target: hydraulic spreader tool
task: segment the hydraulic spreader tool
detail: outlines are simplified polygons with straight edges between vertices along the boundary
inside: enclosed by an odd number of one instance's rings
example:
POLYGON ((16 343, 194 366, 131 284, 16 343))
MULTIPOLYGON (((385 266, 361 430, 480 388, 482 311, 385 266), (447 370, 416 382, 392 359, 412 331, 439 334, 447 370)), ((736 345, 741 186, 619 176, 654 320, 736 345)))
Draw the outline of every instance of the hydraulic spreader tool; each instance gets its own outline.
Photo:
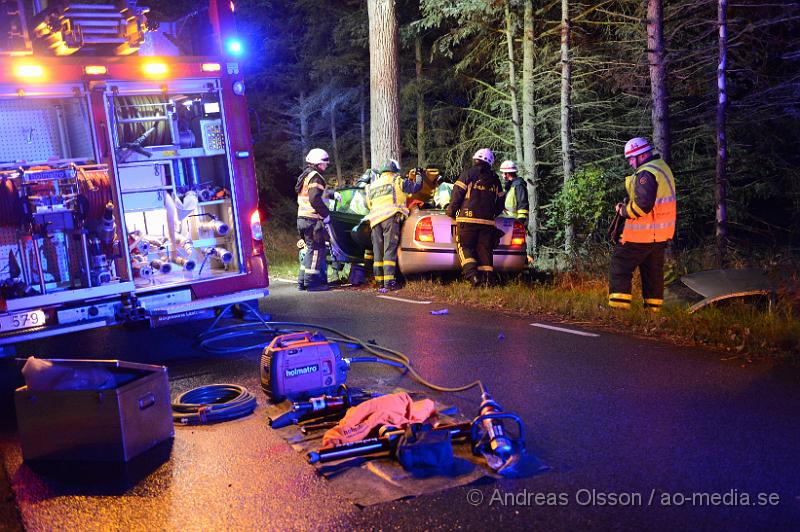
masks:
POLYGON ((520 417, 512 413, 504 412, 502 408, 482 386, 481 403, 478 416, 472 421, 471 430, 472 451, 475 456, 483 455, 490 467, 498 472, 511 471, 517 464, 524 453, 525 448, 524 433, 524 425, 520 417), (515 431, 508 430, 505 425, 506 421, 515 424, 515 431))

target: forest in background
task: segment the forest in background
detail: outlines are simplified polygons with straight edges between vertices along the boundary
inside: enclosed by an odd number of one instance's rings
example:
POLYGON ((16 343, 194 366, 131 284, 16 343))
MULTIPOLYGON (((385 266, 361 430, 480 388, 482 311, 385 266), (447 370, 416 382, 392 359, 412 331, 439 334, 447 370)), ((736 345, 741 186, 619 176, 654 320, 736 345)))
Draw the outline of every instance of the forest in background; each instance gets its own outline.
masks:
MULTIPOLYGON (((588 253, 603 238, 615 204, 624 196, 623 179, 630 171, 621 155, 623 143, 632 136, 653 137, 651 78, 647 28, 648 2, 640 0, 575 1, 399 0, 394 4, 399 25, 399 62, 401 157, 404 169, 423 164, 440 168, 447 176, 460 173, 477 147, 490 146, 498 158, 529 159, 520 150, 534 153, 524 177, 536 185, 540 225, 536 231, 540 247, 563 249, 567 226, 574 229, 574 254, 588 253), (564 164, 563 27, 569 28, 568 130, 572 168, 564 164), (525 90, 532 105, 533 142, 523 143, 518 128, 525 90), (527 4, 532 49, 532 53, 523 53, 527 4)), ((241 0, 235 4, 239 29, 247 48, 245 67, 249 100, 262 122, 256 148, 261 195, 273 218, 293 222, 293 185, 308 147, 323 147, 333 156, 328 178, 343 183, 369 166, 369 31, 366 0, 241 0)), ((796 246, 800 220, 800 157, 797 148, 800 119, 800 3, 777 0, 740 0, 727 4, 726 91, 728 251, 740 261, 796 246)), ((663 34, 671 162, 678 186, 679 208, 676 248, 683 250, 712 250, 715 236, 719 38, 718 12, 720 0, 671 0, 663 8, 663 34)), ((151 2, 154 17, 168 18, 196 9, 197 2, 151 2)))

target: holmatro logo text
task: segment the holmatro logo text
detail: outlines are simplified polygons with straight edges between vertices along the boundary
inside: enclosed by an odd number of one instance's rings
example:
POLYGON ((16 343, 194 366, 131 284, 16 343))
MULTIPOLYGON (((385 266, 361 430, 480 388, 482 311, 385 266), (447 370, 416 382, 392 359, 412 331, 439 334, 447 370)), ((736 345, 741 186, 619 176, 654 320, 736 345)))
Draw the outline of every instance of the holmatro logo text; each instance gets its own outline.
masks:
POLYGON ((310 374, 319 371, 319 366, 315 364, 307 366, 289 369, 285 370, 285 376, 288 378, 310 374))

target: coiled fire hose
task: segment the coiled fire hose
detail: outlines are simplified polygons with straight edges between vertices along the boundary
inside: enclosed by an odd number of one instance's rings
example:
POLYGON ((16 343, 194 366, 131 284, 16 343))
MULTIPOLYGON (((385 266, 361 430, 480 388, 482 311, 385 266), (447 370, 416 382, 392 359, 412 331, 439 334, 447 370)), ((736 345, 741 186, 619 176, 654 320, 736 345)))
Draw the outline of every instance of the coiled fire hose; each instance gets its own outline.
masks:
POLYGON ((248 415, 255 410, 257 403, 255 395, 242 386, 231 384, 213 384, 196 388, 179 395, 172 404, 174 422, 186 425, 208 424, 232 420, 248 415))

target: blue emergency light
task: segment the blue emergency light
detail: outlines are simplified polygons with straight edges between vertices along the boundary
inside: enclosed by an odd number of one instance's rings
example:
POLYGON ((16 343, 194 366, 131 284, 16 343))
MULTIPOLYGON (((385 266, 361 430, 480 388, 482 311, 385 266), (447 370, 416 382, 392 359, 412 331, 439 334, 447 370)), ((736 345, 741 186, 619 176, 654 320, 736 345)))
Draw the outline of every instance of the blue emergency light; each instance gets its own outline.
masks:
POLYGON ((232 55, 238 56, 243 53, 243 46, 241 41, 237 38, 233 38, 226 41, 226 51, 232 55))

